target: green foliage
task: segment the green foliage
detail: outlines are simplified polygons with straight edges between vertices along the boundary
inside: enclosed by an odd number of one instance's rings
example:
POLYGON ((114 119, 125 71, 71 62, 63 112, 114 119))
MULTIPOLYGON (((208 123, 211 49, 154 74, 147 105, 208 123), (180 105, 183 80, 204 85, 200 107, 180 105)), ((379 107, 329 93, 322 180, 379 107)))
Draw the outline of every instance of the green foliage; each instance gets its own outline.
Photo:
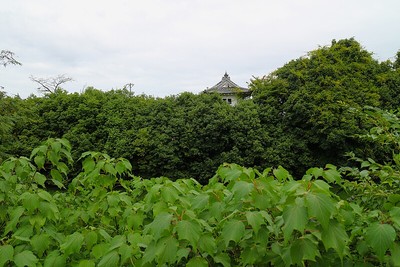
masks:
MULTIPOLYGON (((207 185, 201 185, 193 179, 179 179, 175 181, 164 178, 141 179, 130 174, 132 167, 128 161, 122 158, 115 159, 103 153, 95 152, 84 152, 81 157, 82 168, 67 188, 47 190, 47 183, 35 182, 35 174, 44 168, 58 169, 59 162, 68 161, 70 153, 61 153, 62 147, 68 148, 67 140, 49 140, 46 144, 35 148, 31 158, 12 158, 0 164, 0 253, 0 265, 33 266, 152 266, 156 265, 193 266, 204 266, 269 265, 280 266, 299 265, 366 264, 376 265, 397 263, 400 222, 400 209, 394 205, 380 209, 380 203, 400 202, 400 193, 398 187, 388 189, 387 184, 375 184, 375 190, 385 191, 379 198, 372 198, 365 201, 362 194, 348 194, 364 188, 363 175, 337 169, 332 165, 308 170, 301 180, 296 180, 282 167, 267 169, 263 172, 233 164, 222 165, 207 185), (44 156, 49 165, 39 163, 35 157, 44 156), (51 160, 48 155, 62 155, 51 160), (350 173, 353 181, 344 180, 350 173)), ((43 174, 50 182, 52 176, 43 174)))
POLYGON ((364 157, 372 155, 367 143, 354 137, 355 134, 365 134, 370 125, 361 112, 356 112, 366 105, 385 108, 397 108, 394 97, 398 98, 398 83, 392 84, 392 80, 399 79, 400 75, 391 68, 385 68, 377 61, 372 58, 372 54, 364 49, 358 42, 352 38, 337 41, 333 40, 330 46, 321 47, 310 52, 305 56, 289 62, 269 75, 262 78, 253 80, 250 86, 253 91, 253 99, 260 107, 260 117, 264 126, 266 134, 270 136, 271 151, 277 160, 273 165, 280 164, 292 170, 297 174, 303 173, 307 168, 314 166, 323 166, 328 163, 343 165, 347 162, 344 154, 349 151, 364 152, 364 157), (391 95, 382 99, 383 94, 391 95), (393 100, 390 104, 389 97, 393 100))

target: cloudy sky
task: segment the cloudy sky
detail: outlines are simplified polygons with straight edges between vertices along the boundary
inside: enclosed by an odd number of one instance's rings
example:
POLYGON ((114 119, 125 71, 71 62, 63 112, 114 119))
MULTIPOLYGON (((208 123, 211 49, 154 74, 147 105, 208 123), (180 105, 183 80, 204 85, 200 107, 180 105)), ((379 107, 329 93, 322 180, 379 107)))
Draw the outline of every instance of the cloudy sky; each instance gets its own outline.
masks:
POLYGON ((144 94, 162 97, 186 91, 197 93, 219 82, 226 70, 232 80, 244 87, 253 76, 262 76, 320 46, 329 45, 332 39, 354 38, 358 41, 379 60, 393 59, 400 46, 400 0, 394 0, 245 0, 85 0, 0 0, 0 50, 12 50, 23 66, 0 67, 0 84, 9 95, 19 94, 23 98, 33 93, 38 94, 37 85, 30 80, 29 76, 45 78, 64 74, 75 79, 63 87, 70 92, 81 92, 87 85, 104 90, 121 88, 128 83, 135 84, 132 90, 137 94, 144 94))

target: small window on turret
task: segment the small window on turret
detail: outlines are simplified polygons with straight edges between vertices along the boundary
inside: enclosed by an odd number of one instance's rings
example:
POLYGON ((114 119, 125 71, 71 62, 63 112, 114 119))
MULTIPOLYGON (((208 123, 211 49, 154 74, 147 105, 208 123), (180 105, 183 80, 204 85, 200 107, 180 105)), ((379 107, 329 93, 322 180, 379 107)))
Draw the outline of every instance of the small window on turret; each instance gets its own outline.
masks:
POLYGON ((228 98, 227 100, 229 104, 232 104, 232 99, 228 98))

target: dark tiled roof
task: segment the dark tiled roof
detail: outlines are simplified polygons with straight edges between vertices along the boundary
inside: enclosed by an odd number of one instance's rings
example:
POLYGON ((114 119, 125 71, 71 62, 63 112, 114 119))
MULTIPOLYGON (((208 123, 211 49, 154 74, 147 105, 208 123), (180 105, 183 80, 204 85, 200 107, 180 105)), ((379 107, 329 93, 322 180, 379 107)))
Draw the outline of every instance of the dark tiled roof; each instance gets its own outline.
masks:
POLYGON ((249 89, 242 87, 241 87, 232 81, 230 79, 229 75, 225 72, 224 76, 223 76, 221 81, 212 87, 205 90, 205 92, 209 93, 216 92, 222 94, 242 93, 250 93, 249 89))

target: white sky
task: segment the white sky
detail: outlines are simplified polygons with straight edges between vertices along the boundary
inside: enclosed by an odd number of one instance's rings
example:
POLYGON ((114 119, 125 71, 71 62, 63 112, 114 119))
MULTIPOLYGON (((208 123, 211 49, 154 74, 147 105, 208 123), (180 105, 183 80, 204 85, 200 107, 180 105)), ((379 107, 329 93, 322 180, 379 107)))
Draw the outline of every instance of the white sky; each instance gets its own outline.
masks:
POLYGON ((12 50, 23 66, 0 67, 0 84, 9 95, 19 94, 23 98, 33 93, 38 94, 37 85, 28 79, 30 75, 43 78, 65 74, 75 80, 62 86, 70 92, 79 92, 88 85, 103 90, 121 88, 128 83, 134 83, 133 91, 137 94, 160 96, 175 95, 185 91, 197 93, 219 82, 226 70, 235 83, 245 87, 253 76, 262 76, 282 66, 291 59, 295 59, 320 46, 329 45, 332 39, 354 38, 358 41, 379 60, 393 59, 400 46, 400 0, 394 0, 246 0, 112 0, 0 0, 0 50, 12 50))

